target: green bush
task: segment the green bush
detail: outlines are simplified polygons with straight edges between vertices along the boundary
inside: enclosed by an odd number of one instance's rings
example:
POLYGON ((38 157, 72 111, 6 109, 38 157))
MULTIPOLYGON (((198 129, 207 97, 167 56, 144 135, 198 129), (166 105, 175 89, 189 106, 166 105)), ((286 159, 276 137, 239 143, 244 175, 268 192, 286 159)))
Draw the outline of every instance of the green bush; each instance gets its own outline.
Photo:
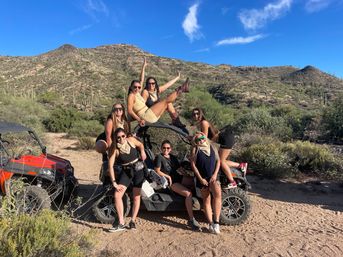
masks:
POLYGON ((89 150, 94 149, 95 143, 95 142, 94 138, 90 137, 82 137, 78 138, 79 141, 78 148, 84 150, 89 150))
POLYGON ((57 108, 51 112, 50 117, 45 120, 44 119, 44 124, 48 131, 53 132, 67 132, 73 127, 76 122, 81 120, 82 119, 82 115, 81 114, 77 109, 73 108, 65 108, 59 107, 57 108))
POLYGON ((250 167, 255 171, 260 174, 266 177, 273 178, 280 178, 292 176, 294 172, 293 168, 289 162, 288 155, 283 151, 281 146, 282 144, 280 141, 275 143, 261 144, 255 144, 243 149, 242 150, 239 155, 239 158, 248 162, 250 167))
POLYGON ((275 117, 280 117, 284 119, 289 127, 291 127, 292 131, 292 138, 297 138, 301 139, 305 137, 305 134, 306 130, 311 123, 313 119, 316 116, 312 112, 301 109, 298 108, 292 105, 281 105, 271 110, 271 115, 275 117))
POLYGON ((61 95, 56 92, 50 91, 51 92, 46 92, 42 93, 37 97, 37 101, 44 104, 57 105, 61 103, 62 101, 61 95))
POLYGON ((334 101, 333 104, 326 109, 324 111, 323 115, 322 124, 325 130, 324 133, 329 140, 332 140, 339 141, 343 142, 343 95, 339 95, 334 101))
POLYGON ((85 256, 86 252, 91 249, 91 245, 89 235, 76 235, 72 233, 70 220, 66 216, 47 210, 35 215, 24 215, 14 216, 10 218, 6 218, 0 219, 0 256, 7 257, 19 257, 30 256, 34 257, 45 256, 71 256, 69 257, 85 256))
POLYGON ((264 107, 260 107, 262 108, 258 108, 246 110, 239 115, 236 120, 234 126, 239 133, 256 133, 272 135, 282 139, 286 139, 290 138, 292 134, 292 130, 285 120, 281 117, 273 117, 270 113, 268 109, 264 107))
POLYGON ((284 143, 272 137, 266 136, 260 136, 257 134, 243 134, 236 146, 237 153, 233 156, 240 160, 247 161, 250 167, 258 173, 265 176, 276 178, 288 177, 302 173, 305 174, 316 175, 323 178, 336 179, 343 179, 343 158, 330 151, 326 146, 320 145, 305 141, 299 141, 284 143))
POLYGON ((73 123, 72 127, 68 130, 69 135, 73 136, 84 137, 88 136, 89 137, 95 137, 99 135, 100 133, 104 131, 104 125, 101 125, 98 121, 94 120, 77 120, 77 121, 73 123))
POLYGON ((47 112, 44 106, 36 102, 32 98, 16 97, 5 94, 0 94, 0 120, 19 123, 27 126, 41 133, 44 129, 42 125, 43 118, 47 116, 47 112))
POLYGON ((339 174, 343 172, 342 166, 342 161, 339 157, 334 154, 325 146, 316 144, 308 142, 297 141, 293 143, 289 143, 285 144, 284 148, 288 154, 291 162, 293 166, 299 170, 300 172, 313 174, 315 173, 324 177, 330 177, 334 174, 339 174))

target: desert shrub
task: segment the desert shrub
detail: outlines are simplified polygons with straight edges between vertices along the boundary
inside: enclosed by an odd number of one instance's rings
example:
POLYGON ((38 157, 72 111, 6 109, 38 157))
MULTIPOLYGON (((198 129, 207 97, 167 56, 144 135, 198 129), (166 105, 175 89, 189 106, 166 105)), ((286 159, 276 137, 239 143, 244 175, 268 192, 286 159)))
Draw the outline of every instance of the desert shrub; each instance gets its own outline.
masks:
POLYGON ((38 95, 37 100, 39 102, 45 104, 56 105, 60 104, 62 100, 61 95, 56 92, 52 91, 42 93, 38 95))
POLYGON ((58 107, 51 112, 50 117, 44 120, 44 124, 48 131, 55 132, 67 132, 73 127, 76 122, 81 120, 82 119, 82 115, 81 114, 77 109, 73 108, 66 108, 58 107))
POLYGON ((255 144, 245 148, 243 148, 239 154, 239 158, 249 162, 249 166, 255 171, 260 174, 267 177, 274 178, 279 178, 293 176, 294 172, 293 168, 289 162, 288 155, 283 151, 281 142, 276 142, 265 144, 263 143, 259 144, 255 144))
POLYGON ((284 145, 284 149, 285 149, 290 159, 290 163, 297 169, 301 172, 305 173, 316 174, 320 175, 324 177, 332 177, 334 173, 338 175, 343 172, 342 165, 342 159, 337 156, 332 152, 325 146, 316 144, 309 142, 297 141, 293 143, 288 143, 284 145))
POLYGON ((343 95, 341 95, 336 98, 331 106, 327 107, 324 111, 322 120, 322 124, 324 128, 324 133, 329 140, 334 140, 343 142, 343 95))
POLYGON ((262 134, 270 134, 275 136, 279 138, 286 139, 290 138, 292 133, 292 129, 288 126, 285 120, 281 117, 273 117, 267 108, 261 107, 263 108, 258 108, 246 110, 239 115, 235 121, 234 126, 239 133, 251 133, 258 132, 262 134))
POLYGON ((71 224, 69 218, 64 215, 48 210, 46 210, 36 215, 25 215, 13 216, 10 218, 6 218, 0 219, 0 242, 1 246, 0 251, 0 256, 9 257, 34 256, 71 256, 69 257, 85 256, 86 252, 91 249, 91 245, 89 235, 78 235, 72 233, 71 224))
POLYGON ((79 137, 78 140, 79 141, 78 148, 84 150, 89 150, 94 149, 95 142, 94 138, 90 137, 79 137))
POLYGON ((294 107, 296 106, 290 105, 282 105, 277 107, 276 107, 271 110, 271 115, 275 117, 279 117, 283 118, 286 122, 286 123, 292 130, 291 134, 292 138, 300 138, 300 139, 304 138, 307 127, 309 126, 315 116, 315 114, 311 112, 294 107))
POLYGON ((90 137, 95 137, 99 134, 104 130, 104 126, 99 123, 98 121, 94 120, 86 120, 82 119, 84 120, 78 120, 73 123, 71 128, 67 131, 69 135, 81 137, 89 136, 90 137))
POLYGON ((233 156, 237 159, 249 162, 249 166, 258 173, 264 176, 278 178, 287 177, 301 174, 299 173, 315 175, 325 178, 334 179, 343 179, 343 158, 329 150, 326 146, 320 145, 305 141, 299 141, 284 143, 275 138, 268 136, 263 136, 256 134, 243 134, 240 138, 235 147, 236 151, 233 156))
POLYGON ((27 126, 37 131, 38 132, 42 132, 44 129, 42 122, 47 113, 43 105, 36 102, 30 98, 18 97, 11 96, 6 94, 0 94, 0 120, 19 123, 27 126))

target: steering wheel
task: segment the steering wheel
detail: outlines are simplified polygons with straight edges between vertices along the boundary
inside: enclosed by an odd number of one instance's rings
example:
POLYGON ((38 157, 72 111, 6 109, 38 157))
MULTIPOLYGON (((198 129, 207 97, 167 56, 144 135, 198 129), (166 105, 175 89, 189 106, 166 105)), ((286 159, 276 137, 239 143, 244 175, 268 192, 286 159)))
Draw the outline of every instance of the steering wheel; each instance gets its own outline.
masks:
POLYGON ((20 157, 26 154, 27 155, 28 154, 32 154, 32 149, 30 148, 26 148, 22 150, 19 154, 17 158, 22 158, 20 157))
POLYGON ((1 143, 2 142, 4 146, 9 146, 10 144, 11 143, 7 140, 1 139, 1 143))

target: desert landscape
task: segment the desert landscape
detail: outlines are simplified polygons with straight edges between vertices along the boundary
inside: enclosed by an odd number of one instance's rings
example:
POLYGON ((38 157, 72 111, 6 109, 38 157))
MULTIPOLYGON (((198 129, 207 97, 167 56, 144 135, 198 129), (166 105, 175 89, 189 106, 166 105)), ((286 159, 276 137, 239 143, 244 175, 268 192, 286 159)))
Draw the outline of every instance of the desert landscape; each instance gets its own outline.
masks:
MULTIPOLYGON (((73 225, 76 233, 82 233, 94 229, 94 238, 96 245, 88 256, 214 256, 343 256, 343 188, 341 184, 330 182, 315 182, 308 179, 304 181, 276 181, 250 175, 248 179, 252 185, 252 189, 249 193, 252 204, 252 211, 250 217, 244 224, 232 227, 226 226, 221 226, 221 235, 215 235, 204 232, 193 232, 186 227, 186 213, 180 212, 176 213, 140 212, 137 230, 114 233, 106 232, 110 225, 98 223, 87 208, 81 212, 77 213, 73 225)), ((94 151, 77 150, 77 140, 67 139, 64 134, 47 133, 46 136, 49 152, 59 155, 71 161, 75 169, 75 174, 80 183, 80 194, 85 202, 100 184, 98 177, 101 163, 101 156, 94 151)), ((197 212, 196 217, 205 228, 206 225, 203 213, 197 212)))

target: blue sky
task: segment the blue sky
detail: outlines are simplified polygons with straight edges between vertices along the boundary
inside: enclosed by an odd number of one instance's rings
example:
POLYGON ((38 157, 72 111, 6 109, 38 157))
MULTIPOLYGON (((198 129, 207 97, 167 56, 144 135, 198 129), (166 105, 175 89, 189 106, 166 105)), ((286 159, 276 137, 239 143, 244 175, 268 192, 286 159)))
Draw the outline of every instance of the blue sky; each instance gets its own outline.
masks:
POLYGON ((19 56, 31 56, 46 52, 67 43, 83 48, 89 48, 102 45, 122 43, 132 44, 156 55, 190 61, 218 64, 267 66, 290 65, 301 68, 307 65, 313 65, 327 72, 343 79, 343 0, 257 0, 253 1, 243 0, 200 0, 196 1, 184 0, 126 0, 2 0, 0 8, 0 55, 19 56))

